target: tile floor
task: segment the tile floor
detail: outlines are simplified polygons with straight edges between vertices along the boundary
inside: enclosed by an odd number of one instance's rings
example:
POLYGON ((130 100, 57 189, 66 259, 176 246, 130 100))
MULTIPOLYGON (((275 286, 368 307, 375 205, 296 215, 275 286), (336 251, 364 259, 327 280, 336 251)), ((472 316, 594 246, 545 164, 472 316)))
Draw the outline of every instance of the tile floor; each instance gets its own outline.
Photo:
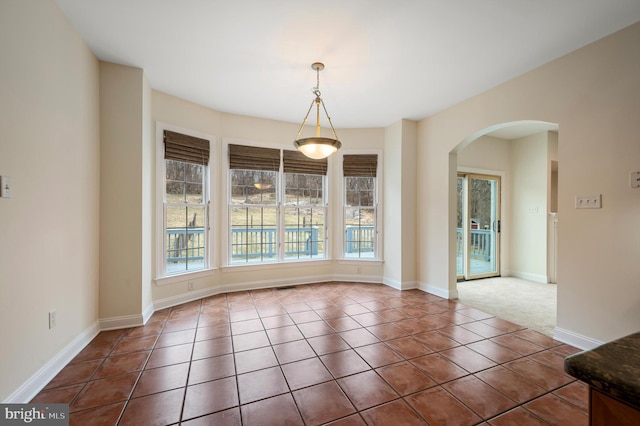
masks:
POLYGON ((218 295, 156 312, 145 327, 102 332, 36 396, 32 402, 70 403, 70 424, 75 425, 310 425, 330 423, 344 425, 477 425, 587 425, 588 388, 563 372, 563 357, 579 351, 543 335, 472 308, 416 290, 402 292, 383 285, 334 282, 218 295))

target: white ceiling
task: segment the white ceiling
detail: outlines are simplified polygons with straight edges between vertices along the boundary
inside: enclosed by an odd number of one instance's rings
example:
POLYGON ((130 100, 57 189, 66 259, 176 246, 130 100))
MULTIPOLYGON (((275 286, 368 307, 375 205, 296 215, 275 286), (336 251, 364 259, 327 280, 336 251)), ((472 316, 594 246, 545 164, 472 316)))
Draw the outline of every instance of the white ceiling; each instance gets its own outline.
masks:
POLYGON ((402 118, 417 120, 424 118, 640 20, 640 0, 324 0, 316 2, 297 0, 55 0, 59 6, 99 59, 142 68, 152 88, 220 111, 297 123, 301 122, 313 98, 311 91, 317 78, 310 66, 315 61, 325 62, 326 68, 320 74, 320 91, 336 128, 384 127, 402 118))

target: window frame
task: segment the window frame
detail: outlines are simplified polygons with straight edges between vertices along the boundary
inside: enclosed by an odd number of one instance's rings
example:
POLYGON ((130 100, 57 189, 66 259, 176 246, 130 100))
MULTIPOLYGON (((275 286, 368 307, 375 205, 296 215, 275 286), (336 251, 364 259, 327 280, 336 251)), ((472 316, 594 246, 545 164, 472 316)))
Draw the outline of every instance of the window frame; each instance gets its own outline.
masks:
POLYGON ((245 268, 249 269, 256 268, 276 268, 288 265, 298 265, 305 262, 312 262, 316 264, 323 262, 331 262, 328 217, 331 213, 329 208, 331 160, 328 160, 326 174, 322 176, 323 188, 323 203, 322 207, 325 215, 323 224, 324 246, 324 255, 305 258, 287 257, 285 253, 285 221, 286 177, 283 166, 284 150, 294 151, 293 147, 280 145, 257 143, 253 141, 223 138, 222 145, 223 181, 226 197, 224 201, 227 205, 223 213, 222 224, 227 241, 223 246, 222 260, 224 268, 245 268), (231 170, 229 162, 229 145, 241 145, 253 147, 276 149, 280 151, 280 166, 277 172, 277 200, 276 204, 277 210, 277 238, 278 242, 277 259, 251 262, 232 262, 232 244, 230 216, 232 207, 231 200, 231 170))
POLYGON ((217 267, 214 262, 216 250, 213 235, 213 226, 216 217, 215 206, 211 202, 216 199, 215 168, 217 149, 216 139, 214 135, 157 121, 156 126, 156 141, 155 145, 156 151, 156 172, 155 176, 156 194, 155 206, 156 210, 154 227, 155 231, 155 281, 157 285, 166 285, 210 275, 217 267), (166 230, 165 225, 165 210, 168 205, 165 200, 166 182, 166 165, 164 155, 164 130, 209 140, 209 161, 204 170, 203 204, 206 212, 204 236, 205 240, 204 268, 195 270, 188 270, 169 273, 167 269, 165 241, 166 230))
POLYGON ((340 254, 339 259, 341 263, 360 262, 380 262, 384 259, 383 240, 383 187, 382 189, 383 181, 382 173, 383 165, 383 154, 381 150, 343 150, 340 154, 340 208, 338 220, 340 254), (358 257, 346 255, 346 219, 345 214, 348 207, 346 204, 346 180, 344 175, 343 164, 345 155, 373 155, 377 155, 377 164, 375 180, 375 189, 374 194, 375 202, 373 207, 375 218, 375 230, 374 253, 373 257, 358 257))

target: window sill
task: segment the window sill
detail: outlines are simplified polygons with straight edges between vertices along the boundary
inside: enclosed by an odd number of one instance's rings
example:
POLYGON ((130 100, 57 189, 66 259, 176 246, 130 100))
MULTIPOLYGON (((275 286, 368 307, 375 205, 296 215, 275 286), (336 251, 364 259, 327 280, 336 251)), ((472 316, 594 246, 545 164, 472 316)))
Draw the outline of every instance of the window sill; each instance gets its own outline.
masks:
POLYGON ((206 277, 212 275, 217 268, 209 268, 202 270, 187 272, 171 275, 164 276, 155 278, 156 285, 161 286, 187 281, 188 280, 201 278, 206 277))
POLYGON ((380 259, 370 258, 372 259, 362 258, 357 259, 355 258, 342 258, 337 260, 338 265, 352 265, 357 264, 361 265, 366 263, 374 266, 383 266, 384 261, 380 259))
POLYGON ((311 260, 289 261, 280 262, 260 263, 254 263, 232 264, 220 267, 223 272, 233 272, 246 271, 272 269, 293 268, 315 266, 330 265, 333 261, 329 259, 321 259, 319 260, 311 260))

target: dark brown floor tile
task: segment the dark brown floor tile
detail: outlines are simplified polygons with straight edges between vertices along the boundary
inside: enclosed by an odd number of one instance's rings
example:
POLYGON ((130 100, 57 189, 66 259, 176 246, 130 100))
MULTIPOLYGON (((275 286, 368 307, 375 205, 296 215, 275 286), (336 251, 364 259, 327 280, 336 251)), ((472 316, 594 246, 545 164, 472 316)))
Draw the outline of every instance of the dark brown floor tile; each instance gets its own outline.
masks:
POLYGON ((544 350, 544 348, 540 346, 534 344, 526 340, 520 338, 516 336, 512 333, 496 337, 490 340, 513 351, 522 355, 530 355, 537 352, 544 350))
POLYGON ((72 412, 114 403, 124 401, 129 397, 138 377, 139 373, 135 372, 105 379, 92 381, 87 384, 70 407, 70 411, 72 412))
POLYGON ((559 354, 565 357, 575 354, 581 351, 581 349, 576 348, 572 346, 564 344, 563 344, 550 349, 550 350, 559 354))
POLYGON ((287 304, 282 306, 285 311, 290 314, 301 312, 309 311, 313 309, 312 308, 304 302, 300 301, 302 302, 291 303, 293 304, 287 304))
POLYGON ((319 336, 308 339, 308 342, 312 347, 317 354, 320 355, 341 351, 349 348, 349 345, 337 334, 329 334, 327 335, 319 336))
POLYGON ((484 312, 475 308, 468 307, 464 307, 466 308, 456 310, 464 315, 468 316, 477 320, 482 320, 494 317, 494 315, 484 312))
POLYGON ((142 370, 150 352, 136 352, 119 355, 108 356, 94 374, 93 379, 103 379, 109 377, 120 375, 120 374, 142 370))
POLYGON ((230 302, 228 303, 231 321, 235 321, 249 319, 247 315, 257 314, 254 303, 251 301, 239 301, 237 302, 230 302), (234 313, 241 313, 240 316, 234 316, 234 313), (254 311, 251 314, 250 311, 254 311))
POLYGON ((503 363, 517 359, 522 357, 522 355, 512 351, 503 346, 500 345, 489 340, 483 340, 481 341, 472 343, 467 345, 468 348, 498 363, 503 363))
POLYGON ((235 352, 253 349, 261 347, 269 346, 270 344, 269 340, 265 331, 259 331, 255 332, 233 336, 233 349, 235 352))
POLYGON ((375 325, 382 324, 389 321, 373 312, 369 312, 361 314, 351 316, 357 322, 364 327, 367 327, 375 325))
POLYGON ((70 404, 83 388, 85 383, 80 383, 78 384, 70 385, 43 390, 36 395, 30 402, 33 403, 51 403, 70 404))
POLYGON ((298 312, 289 314, 294 323, 299 324, 305 323, 322 320, 320 316, 313 311, 304 311, 302 312, 298 312))
POLYGON ((373 312, 377 312, 379 311, 386 310, 390 307, 383 301, 377 300, 373 300, 375 301, 372 301, 361 303, 362 305, 363 306, 373 312))
POLYGON ((289 425, 293 426, 298 425, 302 426, 304 423, 291 394, 284 394, 260 401, 245 405, 241 407, 243 421, 245 425, 253 425, 274 426, 289 425))
POLYGON ((574 405, 586 413, 588 412, 589 404, 589 389, 587 384, 577 381, 575 381, 553 392, 557 396, 574 405))
POLYGON ((346 331, 339 333, 340 337, 344 340, 353 348, 357 347, 371 344, 379 342, 379 339, 367 330, 363 328, 358 329, 346 331))
POLYGON ((230 326, 229 324, 222 324, 224 325, 219 325, 203 327, 199 327, 196 332, 196 341, 200 341, 218 338, 221 337, 226 337, 231 335, 230 326))
POLYGON ((461 327, 486 338, 491 338, 499 336, 505 334, 503 330, 493 327, 487 324, 482 321, 478 321, 459 325, 461 327))
POLYGON ((279 305, 277 303, 277 299, 275 299, 275 302, 271 302, 267 305, 266 302, 262 301, 256 304, 256 308, 259 315, 263 320, 270 317, 286 315, 286 311, 279 305))
POLYGON ((218 379, 235 375, 235 366, 233 354, 228 354, 215 357, 206 358, 199 360, 192 361, 189 376, 188 384, 190 385, 218 379))
POLYGON ((557 388, 576 380, 570 376, 527 358, 522 358, 502 365, 508 368, 524 377, 528 380, 533 382, 547 390, 553 390, 557 388))
POLYGON ((316 356, 316 354, 306 340, 299 340, 291 342, 285 343, 273 346, 273 349, 280 364, 284 364, 309 358, 316 356))
POLYGON ((294 398, 306 424, 311 425, 316 425, 328 422, 347 416, 356 412, 356 411, 339 386, 333 381, 321 384, 295 391, 293 393, 294 398))
POLYGON ((516 402, 508 398, 476 377, 469 376, 441 385, 445 389, 481 417, 487 419, 506 411, 516 406, 516 402))
POLYGON ((182 345, 172 346, 164 348, 154 349, 149 358, 146 368, 155 368, 173 364, 176 364, 190 361, 193 348, 193 344, 186 344, 182 345))
POLYGON ((187 377, 189 370, 189 363, 182 363, 154 369, 146 369, 140 377, 133 393, 132 397, 139 397, 154 393, 161 392, 181 387, 185 387, 187 383, 187 377))
POLYGON ((240 401, 241 404, 246 404, 251 402, 289 392, 289 388, 282 372, 278 366, 239 375, 237 376, 240 401))
POLYGON ((96 360, 80 363, 69 364, 62 369, 45 387, 45 390, 85 382, 89 380, 103 361, 101 360, 96 360))
POLYGON ((419 333, 424 331, 423 325, 421 323, 419 319, 415 318, 409 318, 395 322, 396 327, 397 326, 409 334, 414 334, 419 333))
POLYGON ((218 325, 225 325, 230 323, 229 319, 227 315, 222 315, 208 312, 210 313, 204 313, 200 314, 198 321, 198 326, 199 328, 218 325))
POLYGON ((196 329, 190 329, 186 330, 174 332, 164 333, 159 336, 155 346, 157 348, 177 345, 190 343, 194 342, 196 333, 196 329))
POLYGON ((547 394, 524 405, 525 408, 544 420, 552 424, 567 426, 584 426, 588 425, 589 421, 587 413, 572 405, 560 398, 552 394, 547 394))
POLYGON ((180 319, 172 320, 168 320, 165 324, 165 328, 164 326, 163 332, 169 332, 178 331, 195 328, 197 327, 197 317, 193 317, 195 318, 180 319))
POLYGON ((395 339, 407 336, 408 333, 395 325, 391 323, 382 323, 384 324, 373 325, 366 328, 379 339, 383 341, 395 339))
POLYGON ((385 343, 401 355, 406 359, 417 358, 415 357, 423 356, 434 352, 432 349, 420 342, 411 336, 401 338, 387 341, 385 343))
POLYGON ((418 307, 412 305, 408 306, 405 306, 397 309, 400 311, 405 314, 408 318, 413 318, 418 319, 427 315, 428 315, 428 312, 418 307))
POLYGON ((391 425, 389 424, 406 426, 419 425, 424 425, 426 424, 404 400, 396 400, 367 410, 361 413, 362 416, 369 425, 391 425))
POLYGON ((440 387, 436 387, 405 397, 405 399, 430 425, 445 425, 468 426, 473 425, 481 421, 481 418, 440 387))
POLYGON ((298 327, 306 339, 318 336, 330 334, 334 333, 334 331, 326 322, 322 321, 316 321, 312 322, 298 324, 298 327))
POLYGON ((348 397, 358 410, 363 410, 398 398, 399 396, 375 371, 371 370, 360 373, 336 380, 340 386, 348 397))
POLYGON ((159 335, 152 335, 148 336, 129 338, 123 338, 114 348, 111 355, 128 353, 142 351, 148 351, 154 348, 154 344, 155 345, 159 335))
POLYGON ((354 304, 352 304, 346 305, 341 307, 345 313, 351 316, 367 313, 372 312, 363 306, 357 303, 354 304))
POLYGON ((146 324, 146 325, 129 329, 125 337, 128 338, 136 338, 146 336, 156 336, 161 333, 164 326, 164 322, 150 322, 146 324))
POLYGON ((243 310, 231 310, 229 313, 229 317, 231 322, 241 321, 260 318, 258 312, 255 308, 250 308, 243 310))
POLYGON ((193 346, 193 354, 192 356, 193 360, 233 353, 233 349, 231 337, 223 337, 219 338, 196 342, 193 346))
POLYGON ((343 418, 326 424, 326 426, 366 426, 365 422, 359 414, 354 414, 343 418))
POLYGON ((482 336, 464 328, 456 325, 457 326, 453 326, 440 329, 438 332, 456 341, 461 344, 466 345, 471 343, 480 341, 486 338, 482 336))
POLYGON ((328 307, 326 308, 320 309, 316 309, 315 311, 321 318, 325 320, 337 318, 344 317, 347 315, 343 310, 337 307, 328 307))
POLYGON ((385 366, 377 369, 378 374, 384 379, 401 395, 406 395, 435 386, 437 383, 430 378, 420 370, 408 362, 404 361, 399 363, 385 366))
POLYGON ((106 405, 91 409, 70 413, 69 422, 70 426, 96 426, 113 425, 117 424, 118 419, 121 414, 125 404, 123 401, 115 404, 106 405))
POLYGON ((548 426, 548 423, 544 422, 529 411, 521 407, 515 408, 515 409, 489 420, 489 424, 493 426, 548 426))
POLYGON ((463 346, 458 347, 440 352, 440 354, 446 357, 469 372, 473 373, 496 366, 496 363, 472 350, 463 346))
POLYGON ((424 331, 433 330, 439 330, 445 328, 451 327, 452 323, 443 318, 436 315, 428 315, 419 319, 421 326, 424 331))
POLYGON ((266 347, 240 352, 234 354, 237 373, 240 374, 264 368, 266 368, 278 365, 278 362, 271 347, 266 347))
POLYGON ((397 309, 388 309, 376 312, 378 315, 388 320, 389 321, 394 322, 409 318, 408 317, 408 315, 397 309))
POLYGON ((294 390, 328 381, 333 378, 322 362, 316 357, 304 360, 282 365, 282 369, 287 380, 289 387, 294 390))
POLYGON ((512 371, 501 366, 499 366, 477 373, 474 375, 511 399, 521 404, 545 393, 546 390, 530 381, 524 377, 512 371))
POLYGON ((528 358, 547 366, 560 372, 564 372, 564 361, 565 357, 557 353, 550 350, 546 350, 529 356, 528 358))
POLYGON ((325 320, 336 332, 342 332, 350 330, 359 329, 363 327, 350 317, 339 317, 341 318, 336 318, 325 320))
POLYGON ((274 316, 270 316, 262 319, 263 324, 266 330, 271 329, 294 325, 294 323, 288 315, 276 315, 274 316))
POLYGON ((557 341, 550 337, 534 330, 528 329, 523 329, 512 334, 518 337, 533 343, 544 348, 552 348, 561 345, 561 342, 557 341))
POLYGON ((227 410, 221 411, 216 413, 186 421, 181 422, 181 425, 190 426, 241 426, 242 424, 239 406, 227 410))
POLYGON ((383 343, 377 343, 372 345, 362 346, 354 349, 372 368, 377 368, 386 365, 403 361, 403 358, 390 348, 383 343))
POLYGON ((326 309, 331 309, 336 307, 335 305, 325 298, 322 298, 314 300, 305 302, 313 309, 317 311, 319 310, 326 309))
POLYGON ((526 327, 522 326, 506 320, 496 317, 495 317, 480 321, 484 323, 500 330, 506 333, 509 333, 525 329, 526 327))
POLYGON ((338 378, 349 375, 368 370, 371 368, 355 351, 350 349, 345 351, 337 352, 321 356, 320 358, 327 368, 335 378, 338 378))
POLYGON ((98 360, 106 358, 108 355, 116 345, 118 341, 98 341, 94 340, 81 351, 70 363, 84 362, 94 360, 98 360))
POLYGON ((136 426, 144 424, 149 425, 168 425, 179 421, 185 389, 182 388, 149 395, 139 398, 130 399, 120 420, 119 425, 129 425, 136 426))
POLYGON ((261 319, 252 319, 250 320, 240 321, 231 323, 231 330, 233 335, 236 335, 264 330, 264 328, 261 319))
POLYGON ((469 374, 468 372, 448 359, 436 353, 428 355, 410 360, 410 362, 425 373, 439 384, 460 378, 469 374))
POLYGON ((439 351, 453 348, 461 345, 458 342, 442 334, 437 331, 429 331, 427 332, 419 333, 412 336, 419 341, 425 344, 429 347, 437 351, 439 351))
POLYGON ((457 311, 446 311, 438 315, 450 322, 454 324, 459 325, 471 322, 476 321, 476 319, 472 318, 457 311))
POLYGON ((235 376, 222 379, 203 383, 187 387, 184 403, 183 414, 183 419, 185 420, 227 409, 238 405, 238 399, 237 386, 235 376))
POLYGON ((279 328, 269 329, 266 332, 269 339, 272 345, 278 344, 304 339, 303 335, 300 331, 297 326, 293 325, 282 327, 279 328))

